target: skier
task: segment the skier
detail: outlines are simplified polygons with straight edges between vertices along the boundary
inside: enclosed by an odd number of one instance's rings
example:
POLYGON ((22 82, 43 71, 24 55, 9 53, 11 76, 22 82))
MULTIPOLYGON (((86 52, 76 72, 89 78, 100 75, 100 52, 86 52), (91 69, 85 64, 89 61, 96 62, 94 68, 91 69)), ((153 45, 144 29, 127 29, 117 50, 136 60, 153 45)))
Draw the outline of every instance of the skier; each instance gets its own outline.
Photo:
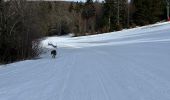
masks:
POLYGON ((55 58, 56 54, 57 54, 56 50, 52 50, 51 52, 52 58, 55 58))
POLYGON ((48 43, 48 45, 54 48, 51 52, 52 58, 56 58, 55 57, 57 54, 57 50, 56 52, 57 47, 58 46, 51 43, 48 43))

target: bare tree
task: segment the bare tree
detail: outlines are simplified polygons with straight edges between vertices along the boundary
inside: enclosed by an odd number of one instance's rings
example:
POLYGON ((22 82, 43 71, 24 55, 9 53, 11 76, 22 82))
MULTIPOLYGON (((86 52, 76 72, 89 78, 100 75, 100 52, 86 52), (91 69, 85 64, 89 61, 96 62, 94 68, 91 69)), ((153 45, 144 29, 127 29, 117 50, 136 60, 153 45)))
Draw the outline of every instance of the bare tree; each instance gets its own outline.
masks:
MULTIPOLYGON (((30 58, 34 56, 35 56, 33 52, 35 52, 36 51, 32 48, 33 46, 32 42, 33 43, 39 35, 38 36, 38 31, 39 29, 37 28, 38 24, 36 23, 35 16, 35 12, 34 12, 36 8, 33 4, 31 7, 31 3, 25 0, 12 0, 4 2, 2 0, 0 3, 1 10, 0 13, 0 36, 0 46, 1 52, 3 55, 2 57, 1 55, 0 61, 9 62, 11 61, 11 57, 13 60, 26 59, 30 58), (13 51, 13 54, 10 54, 11 51, 13 51)), ((38 17, 37 15, 36 17, 38 17)), ((38 43, 37 41, 36 43, 38 43)))

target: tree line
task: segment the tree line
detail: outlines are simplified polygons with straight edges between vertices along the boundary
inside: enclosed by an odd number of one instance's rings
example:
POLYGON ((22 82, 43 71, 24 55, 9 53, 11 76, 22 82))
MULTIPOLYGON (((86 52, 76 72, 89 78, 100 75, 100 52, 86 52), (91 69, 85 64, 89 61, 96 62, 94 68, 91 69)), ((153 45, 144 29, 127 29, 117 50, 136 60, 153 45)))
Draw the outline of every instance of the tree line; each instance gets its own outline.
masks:
POLYGON ((75 3, 71 3, 69 7, 70 16, 73 16, 73 24, 71 32, 75 33, 75 36, 95 34, 108 32, 117 31, 121 30, 125 28, 129 28, 137 26, 141 26, 155 23, 164 20, 166 20, 166 0, 131 0, 130 2, 127 0, 104 0, 103 2, 99 2, 91 0, 86 0, 86 2, 85 3, 79 2, 75 3))
POLYGON ((41 1, 13 0, 0 0, 0 62, 9 62, 18 60, 27 59, 37 56, 39 53, 39 38, 44 36, 59 35, 64 35, 69 33, 73 33, 75 37, 76 36, 90 35, 122 30, 122 29, 145 25, 155 23, 159 21, 165 20, 167 15, 166 10, 166 0, 132 0, 129 3, 128 0, 105 0, 101 2, 90 0, 86 0, 86 2, 47 1, 41 1))
POLYGON ((0 62, 3 63, 7 63, 19 60, 29 59, 38 55, 38 40, 35 40, 40 37, 42 32, 40 25, 38 16, 39 16, 38 12, 37 11, 37 7, 36 5, 32 5, 26 1, 24 0, 14 0, 6 1, 0 0, 0 62))

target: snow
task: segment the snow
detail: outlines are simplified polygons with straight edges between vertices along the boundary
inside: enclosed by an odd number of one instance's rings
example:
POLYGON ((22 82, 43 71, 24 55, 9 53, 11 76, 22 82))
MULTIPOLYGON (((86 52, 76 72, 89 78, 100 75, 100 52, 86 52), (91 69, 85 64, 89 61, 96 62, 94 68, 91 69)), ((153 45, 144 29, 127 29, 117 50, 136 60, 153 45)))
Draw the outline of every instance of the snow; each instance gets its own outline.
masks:
POLYGON ((170 100, 170 61, 169 63, 170 55, 170 25, 170 22, 160 23, 153 25, 126 30, 121 31, 89 36, 75 37, 49 37, 42 41, 42 46, 48 50, 52 49, 48 44, 49 42, 58 45, 58 54, 56 59, 52 59, 48 51, 44 56, 43 54, 41 59, 35 60, 30 60, 4 65, 0 67, 0 100, 170 100))

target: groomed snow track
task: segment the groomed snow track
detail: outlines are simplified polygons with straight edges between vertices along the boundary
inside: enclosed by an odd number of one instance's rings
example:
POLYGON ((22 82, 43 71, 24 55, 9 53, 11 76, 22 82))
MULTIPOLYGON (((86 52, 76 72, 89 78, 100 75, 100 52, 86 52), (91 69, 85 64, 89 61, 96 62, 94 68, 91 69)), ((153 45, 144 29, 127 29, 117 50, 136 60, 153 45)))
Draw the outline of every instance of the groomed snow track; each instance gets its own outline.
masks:
POLYGON ((42 56, 43 58, 36 60, 29 60, 1 66, 0 71, 0 100, 170 100, 170 23, 167 22, 154 25, 116 32, 97 35, 72 38, 70 37, 50 37, 41 42, 44 47, 48 48, 47 44, 49 42, 58 44, 58 54, 56 59, 52 59, 48 53, 42 56))

